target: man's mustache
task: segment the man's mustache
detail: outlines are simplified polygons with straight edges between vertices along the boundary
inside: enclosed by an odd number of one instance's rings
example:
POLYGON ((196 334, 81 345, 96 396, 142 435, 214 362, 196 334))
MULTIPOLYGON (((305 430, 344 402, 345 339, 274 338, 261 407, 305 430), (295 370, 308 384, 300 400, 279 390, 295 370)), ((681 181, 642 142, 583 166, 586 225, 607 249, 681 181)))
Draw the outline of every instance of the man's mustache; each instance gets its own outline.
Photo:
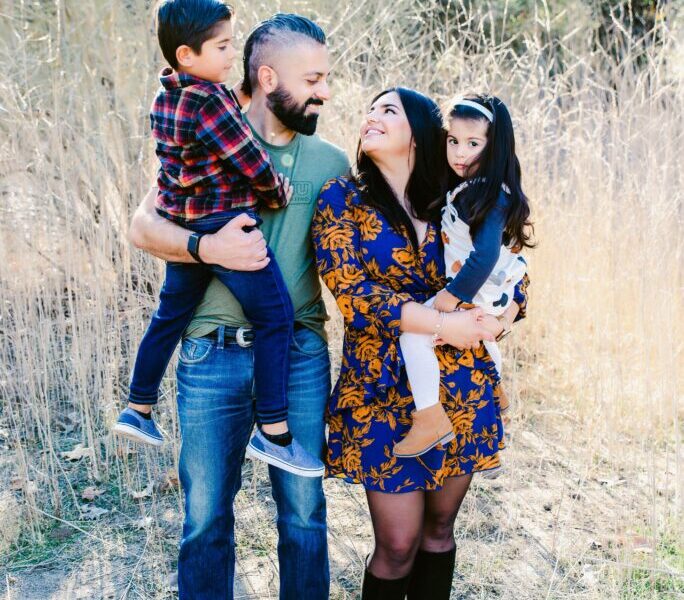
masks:
POLYGON ((311 98, 305 102, 305 107, 309 105, 317 105, 322 106, 324 105, 324 101, 318 98, 311 98))

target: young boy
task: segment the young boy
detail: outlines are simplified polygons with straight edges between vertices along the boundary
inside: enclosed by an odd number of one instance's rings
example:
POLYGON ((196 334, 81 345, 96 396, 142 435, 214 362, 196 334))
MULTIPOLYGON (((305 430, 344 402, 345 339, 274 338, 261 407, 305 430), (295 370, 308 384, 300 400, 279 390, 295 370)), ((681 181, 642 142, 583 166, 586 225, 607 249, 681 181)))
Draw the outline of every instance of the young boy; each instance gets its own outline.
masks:
POLYGON ((235 331, 237 344, 254 346, 254 367, 258 429, 250 442, 250 454, 294 474, 311 477, 321 476, 325 470, 322 461, 306 452, 292 437, 287 426, 289 357, 294 321, 293 305, 271 250, 267 249, 271 262, 262 270, 250 272, 229 271, 219 266, 202 264, 198 253, 202 234, 215 232, 239 214, 248 213, 259 225, 258 207, 285 208, 292 193, 289 182, 276 174, 265 151, 260 147, 243 118, 237 95, 223 85, 237 55, 232 45, 232 9, 221 0, 161 0, 157 13, 157 33, 162 52, 171 67, 163 70, 160 77, 162 85, 152 105, 151 124, 159 160, 157 213, 195 232, 188 243, 188 250, 198 264, 166 263, 166 277, 160 293, 160 303, 141 342, 131 380, 128 406, 120 415, 113 431, 143 443, 161 445, 163 438, 151 417, 151 406, 157 402, 161 379, 175 348, 214 275, 236 296, 254 329, 235 331))

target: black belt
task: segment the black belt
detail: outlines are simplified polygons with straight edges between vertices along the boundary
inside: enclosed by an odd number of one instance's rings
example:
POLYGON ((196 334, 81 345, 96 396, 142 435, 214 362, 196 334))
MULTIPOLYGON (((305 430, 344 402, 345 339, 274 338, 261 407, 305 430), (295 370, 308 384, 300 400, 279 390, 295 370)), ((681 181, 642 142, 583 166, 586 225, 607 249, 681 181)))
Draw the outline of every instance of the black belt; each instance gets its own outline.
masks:
MULTIPOLYGON (((219 339, 221 327, 223 328, 223 336, 224 342, 235 342, 242 347, 248 347, 252 345, 255 337, 253 329, 245 327, 220 326, 209 333, 204 337, 218 342, 219 339)), ((307 326, 297 322, 293 325, 295 331, 305 328, 307 326)))
POLYGON ((235 342, 242 347, 248 347, 252 345, 254 340, 254 333, 251 328, 241 327, 220 326, 205 336, 206 338, 217 341, 220 339, 220 333, 223 328, 223 338, 224 342, 235 342))

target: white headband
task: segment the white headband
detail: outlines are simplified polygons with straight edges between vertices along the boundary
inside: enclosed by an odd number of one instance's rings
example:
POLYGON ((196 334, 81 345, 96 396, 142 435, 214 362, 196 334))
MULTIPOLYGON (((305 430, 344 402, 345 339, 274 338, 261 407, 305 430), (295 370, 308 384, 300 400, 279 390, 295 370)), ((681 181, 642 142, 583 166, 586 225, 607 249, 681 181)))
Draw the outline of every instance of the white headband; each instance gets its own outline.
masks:
POLYGON ((464 99, 459 99, 454 106, 466 106, 474 109, 482 113, 491 122, 493 122, 493 113, 489 110, 480 104, 476 102, 470 100, 464 99))

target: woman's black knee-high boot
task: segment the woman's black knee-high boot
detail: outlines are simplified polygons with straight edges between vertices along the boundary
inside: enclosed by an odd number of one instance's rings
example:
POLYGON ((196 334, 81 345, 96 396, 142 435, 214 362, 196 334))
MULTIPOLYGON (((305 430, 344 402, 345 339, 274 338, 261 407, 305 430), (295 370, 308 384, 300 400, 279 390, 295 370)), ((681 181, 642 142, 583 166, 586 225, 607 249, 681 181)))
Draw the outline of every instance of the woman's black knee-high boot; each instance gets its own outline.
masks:
POLYGON ((364 574, 362 590, 362 600, 404 600, 406 596, 410 575, 404 577, 399 579, 382 579, 375 576, 366 568, 364 574))
POLYGON ((410 577, 407 600, 449 600, 454 570, 456 548, 445 552, 437 553, 418 550, 410 577))

